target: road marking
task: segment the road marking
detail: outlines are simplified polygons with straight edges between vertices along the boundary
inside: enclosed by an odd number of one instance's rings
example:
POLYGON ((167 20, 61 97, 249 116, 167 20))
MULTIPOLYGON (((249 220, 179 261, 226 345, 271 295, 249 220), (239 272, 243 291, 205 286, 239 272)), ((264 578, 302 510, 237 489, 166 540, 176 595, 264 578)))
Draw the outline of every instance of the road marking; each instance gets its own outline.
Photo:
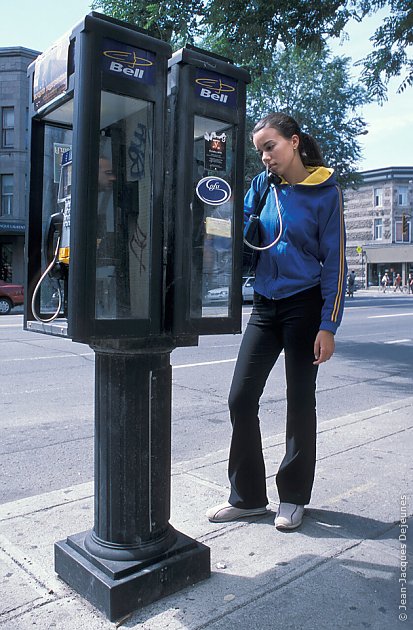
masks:
POLYGON ((233 347, 239 347, 239 344, 229 344, 225 345, 212 345, 210 346, 206 345, 205 348, 208 349, 217 349, 233 347))
POLYGON ((172 366, 174 370, 175 369, 187 368, 194 367, 203 366, 220 364, 234 362, 236 361, 236 357, 232 359, 220 360, 215 361, 203 362, 188 364, 176 365, 172 366))
POLYGON ((89 353, 73 354, 63 354, 47 356, 34 357, 16 358, 5 359, 1 359, 0 362, 16 362, 27 361, 48 360, 52 359, 71 358, 93 356, 95 352, 87 352, 89 353))
MULTIPOLYGON (((215 361, 203 362, 189 364, 173 365, 172 368, 175 369, 187 368, 204 366, 220 364, 227 363, 236 362, 237 358, 232 358, 234 359, 219 360, 215 361)), ((280 352, 280 356, 284 356, 284 351, 280 352)))
POLYGON ((399 340, 385 341, 384 343, 389 345, 392 344, 397 344, 409 342, 412 340, 410 339, 397 339, 399 340))
POLYGON ((0 324, 0 327, 3 328, 21 328, 23 331, 23 328, 22 324, 0 324))
MULTIPOLYGON (((33 357, 19 358, 1 359, 0 363, 11 362, 33 361, 42 360, 46 360, 66 358, 72 358, 94 356, 94 352, 87 352, 89 353, 71 354, 64 354, 48 356, 33 357)), ((231 358, 233 359, 220 360, 187 364, 176 365, 172 365, 172 369, 178 369, 187 368, 198 367, 228 363, 232 363, 236 362, 237 358, 231 358)), ((284 352, 280 352, 280 356, 284 356, 284 352)))
POLYGON ((389 318, 408 316, 413 316, 413 312, 410 313, 402 313, 396 314, 382 315, 368 316, 367 319, 389 318))
MULTIPOLYGON (((94 352, 87 352, 89 353, 73 354, 64 354, 49 356, 31 357, 21 358, 1 359, 0 363, 7 362, 36 361, 39 360, 45 360, 67 358, 85 357, 90 356, 94 356, 94 352)), ((232 359, 220 360, 214 361, 194 363, 190 364, 174 365, 173 369, 187 368, 194 367, 211 365, 234 362, 236 361, 236 357, 232 359)))

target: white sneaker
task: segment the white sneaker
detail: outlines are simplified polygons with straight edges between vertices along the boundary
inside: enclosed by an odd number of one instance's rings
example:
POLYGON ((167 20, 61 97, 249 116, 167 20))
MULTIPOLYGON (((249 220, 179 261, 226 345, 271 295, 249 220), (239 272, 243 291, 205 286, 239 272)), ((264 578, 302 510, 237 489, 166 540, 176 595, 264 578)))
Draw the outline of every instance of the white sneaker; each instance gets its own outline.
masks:
POLYGON ((260 508, 246 509, 237 508, 227 502, 209 509, 206 513, 206 515, 210 522, 218 523, 229 522, 251 516, 263 515, 267 513, 267 509, 265 506, 260 508))
POLYGON ((291 530, 297 528, 301 525, 303 519, 304 511, 304 506, 290 503, 280 503, 274 523, 276 528, 282 530, 291 530))

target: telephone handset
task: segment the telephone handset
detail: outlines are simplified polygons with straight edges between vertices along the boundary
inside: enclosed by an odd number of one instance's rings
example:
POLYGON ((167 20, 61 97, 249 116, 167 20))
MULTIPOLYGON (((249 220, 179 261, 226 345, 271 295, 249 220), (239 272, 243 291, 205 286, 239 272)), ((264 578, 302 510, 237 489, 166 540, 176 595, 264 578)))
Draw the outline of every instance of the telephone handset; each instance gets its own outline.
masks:
POLYGON ((266 182, 264 181, 265 188, 262 194, 254 213, 250 215, 246 226, 245 224, 243 241, 252 250, 254 255, 251 262, 250 270, 254 270, 257 263, 257 257, 259 252, 267 250, 271 248, 277 244, 281 237, 283 229, 282 215, 276 186, 280 184, 282 180, 277 174, 271 172, 267 166, 266 177, 266 182), (266 201, 270 188, 272 188, 274 194, 276 207, 279 220, 279 225, 278 234, 272 242, 264 246, 261 245, 262 236, 261 231, 260 215, 266 201))
POLYGON ((63 212, 61 211, 50 216, 45 232, 45 236, 43 249, 45 256, 47 267, 53 262, 53 267, 48 271, 49 275, 58 278, 62 277, 63 270, 58 261, 58 256, 62 234, 63 218, 63 212), (54 259, 57 253, 56 262, 54 259))
POLYGON ((62 304, 62 290, 60 284, 61 279, 66 283, 70 259, 70 223, 71 201, 72 157, 71 150, 63 153, 57 201, 60 210, 50 216, 45 232, 45 237, 43 247, 47 267, 37 284, 32 297, 32 312, 37 321, 46 322, 51 322, 59 315, 62 304), (37 294, 44 279, 47 275, 52 279, 55 285, 58 296, 58 305, 56 311, 51 317, 44 319, 37 314, 35 301, 37 294))
POLYGON ((267 168, 267 181, 269 186, 274 185, 278 185, 280 184, 282 180, 281 177, 276 174, 272 172, 267 168))

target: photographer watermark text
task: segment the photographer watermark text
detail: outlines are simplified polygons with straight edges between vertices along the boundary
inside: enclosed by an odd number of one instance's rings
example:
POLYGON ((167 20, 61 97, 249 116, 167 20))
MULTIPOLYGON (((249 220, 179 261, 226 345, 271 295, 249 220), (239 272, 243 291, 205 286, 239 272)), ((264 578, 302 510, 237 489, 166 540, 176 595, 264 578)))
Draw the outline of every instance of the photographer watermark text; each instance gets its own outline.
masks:
POLYGON ((400 525, 399 523, 400 531, 399 535, 400 549, 400 575, 399 579, 400 591, 399 616, 399 621, 407 621, 408 617, 407 612, 407 592, 408 570, 407 547, 407 532, 408 528, 407 517, 407 497, 402 494, 400 505, 400 525))

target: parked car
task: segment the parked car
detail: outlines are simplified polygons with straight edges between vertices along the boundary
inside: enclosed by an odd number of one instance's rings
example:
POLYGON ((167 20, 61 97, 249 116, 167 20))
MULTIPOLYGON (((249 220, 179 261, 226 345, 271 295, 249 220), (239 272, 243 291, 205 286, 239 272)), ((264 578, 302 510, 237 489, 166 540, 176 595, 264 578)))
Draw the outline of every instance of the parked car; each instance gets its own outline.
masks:
MULTIPOLYGON (((229 297, 229 288, 226 286, 222 286, 208 291, 206 297, 206 304, 217 303, 228 303, 229 297)), ((253 302, 255 276, 249 276, 247 277, 243 277, 242 282, 242 300, 244 303, 253 302)))
POLYGON ((245 277, 243 278, 242 289, 242 296, 243 302, 252 302, 253 300, 254 288, 255 277, 253 276, 248 276, 250 277, 245 277))
POLYGON ((227 286, 223 286, 209 290, 206 295, 206 301, 205 299, 206 304, 217 303, 228 303, 229 297, 229 289, 227 286))
POLYGON ((0 280, 0 314, 4 315, 9 314, 12 308, 18 305, 23 304, 24 300, 24 287, 21 285, 8 283, 0 280))

